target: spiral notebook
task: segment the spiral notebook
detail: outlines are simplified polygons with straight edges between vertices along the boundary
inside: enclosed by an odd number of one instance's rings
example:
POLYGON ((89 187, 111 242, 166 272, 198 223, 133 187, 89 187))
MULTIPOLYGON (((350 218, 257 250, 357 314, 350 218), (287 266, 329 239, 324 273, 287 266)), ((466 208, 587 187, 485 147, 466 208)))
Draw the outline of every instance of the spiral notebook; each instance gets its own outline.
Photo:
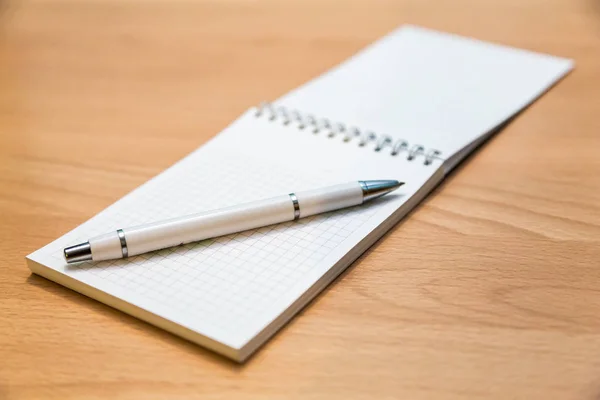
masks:
POLYGON ((33 272, 240 362, 246 359, 380 237, 420 202, 466 154, 489 136, 496 128, 539 96, 573 67, 569 60, 496 45, 410 26, 399 28, 344 63, 272 103, 251 108, 209 142, 77 228, 27 257, 28 266, 33 272), (102 233, 124 227, 343 182, 370 179, 395 179, 406 182, 400 189, 369 204, 115 261, 66 265, 61 249, 102 233))

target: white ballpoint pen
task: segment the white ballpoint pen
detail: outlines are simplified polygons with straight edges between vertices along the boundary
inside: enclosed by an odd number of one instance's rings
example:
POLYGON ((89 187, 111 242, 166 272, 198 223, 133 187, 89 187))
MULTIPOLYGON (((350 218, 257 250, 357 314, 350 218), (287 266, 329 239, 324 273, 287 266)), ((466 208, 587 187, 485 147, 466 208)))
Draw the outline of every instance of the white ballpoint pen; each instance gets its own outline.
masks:
POLYGON ((357 205, 382 196, 400 187, 403 183, 393 180, 358 181, 290 194, 219 209, 122 229, 91 238, 86 242, 63 249, 67 263, 87 261, 98 261, 123 258, 179 245, 293 220, 317 214, 357 205))

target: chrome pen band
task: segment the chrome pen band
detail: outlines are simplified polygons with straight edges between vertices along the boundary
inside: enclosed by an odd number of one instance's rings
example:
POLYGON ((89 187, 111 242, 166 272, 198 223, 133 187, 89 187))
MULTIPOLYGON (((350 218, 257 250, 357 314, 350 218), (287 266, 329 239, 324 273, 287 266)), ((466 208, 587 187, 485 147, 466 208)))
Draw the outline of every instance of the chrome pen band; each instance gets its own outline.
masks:
POLYGON ((128 257, 128 249, 125 235, 122 229, 118 229, 117 232, 120 242, 123 259, 128 257))
POLYGON ((363 181, 358 181, 359 184, 362 190, 363 196, 363 204, 368 193, 368 188, 367 184, 363 181))
POLYGON ((289 196, 292 201, 294 208, 294 220, 298 220, 300 217, 300 206, 297 198, 295 194, 294 193, 290 193, 289 196))

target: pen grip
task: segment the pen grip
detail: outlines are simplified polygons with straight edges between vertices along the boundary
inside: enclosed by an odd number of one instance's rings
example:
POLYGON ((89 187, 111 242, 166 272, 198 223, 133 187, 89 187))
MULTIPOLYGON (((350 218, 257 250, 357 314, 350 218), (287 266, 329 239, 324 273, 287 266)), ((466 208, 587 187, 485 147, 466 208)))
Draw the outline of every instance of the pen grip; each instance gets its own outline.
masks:
POLYGON ((360 184, 356 181, 322 188, 297 192, 295 194, 299 203, 300 213, 300 217, 302 218, 339 209, 362 204, 363 200, 363 193, 360 184))

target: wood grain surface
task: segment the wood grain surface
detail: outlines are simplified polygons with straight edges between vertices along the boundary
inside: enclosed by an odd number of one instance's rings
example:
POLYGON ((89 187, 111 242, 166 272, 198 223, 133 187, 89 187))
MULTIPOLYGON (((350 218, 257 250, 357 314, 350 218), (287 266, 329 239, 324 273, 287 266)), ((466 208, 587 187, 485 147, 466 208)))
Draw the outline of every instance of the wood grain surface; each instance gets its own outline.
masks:
POLYGON ((332 0, 242 1, 46 1, 0 1, 0 399, 222 399, 312 398, 345 399, 600 399, 600 1, 592 0, 336 1, 332 0), (274 98, 331 67, 404 22, 576 59, 576 70, 520 116, 464 164, 416 210, 369 251, 245 365, 237 365, 185 341, 28 272, 23 257, 81 223, 212 137, 247 107, 274 98))

